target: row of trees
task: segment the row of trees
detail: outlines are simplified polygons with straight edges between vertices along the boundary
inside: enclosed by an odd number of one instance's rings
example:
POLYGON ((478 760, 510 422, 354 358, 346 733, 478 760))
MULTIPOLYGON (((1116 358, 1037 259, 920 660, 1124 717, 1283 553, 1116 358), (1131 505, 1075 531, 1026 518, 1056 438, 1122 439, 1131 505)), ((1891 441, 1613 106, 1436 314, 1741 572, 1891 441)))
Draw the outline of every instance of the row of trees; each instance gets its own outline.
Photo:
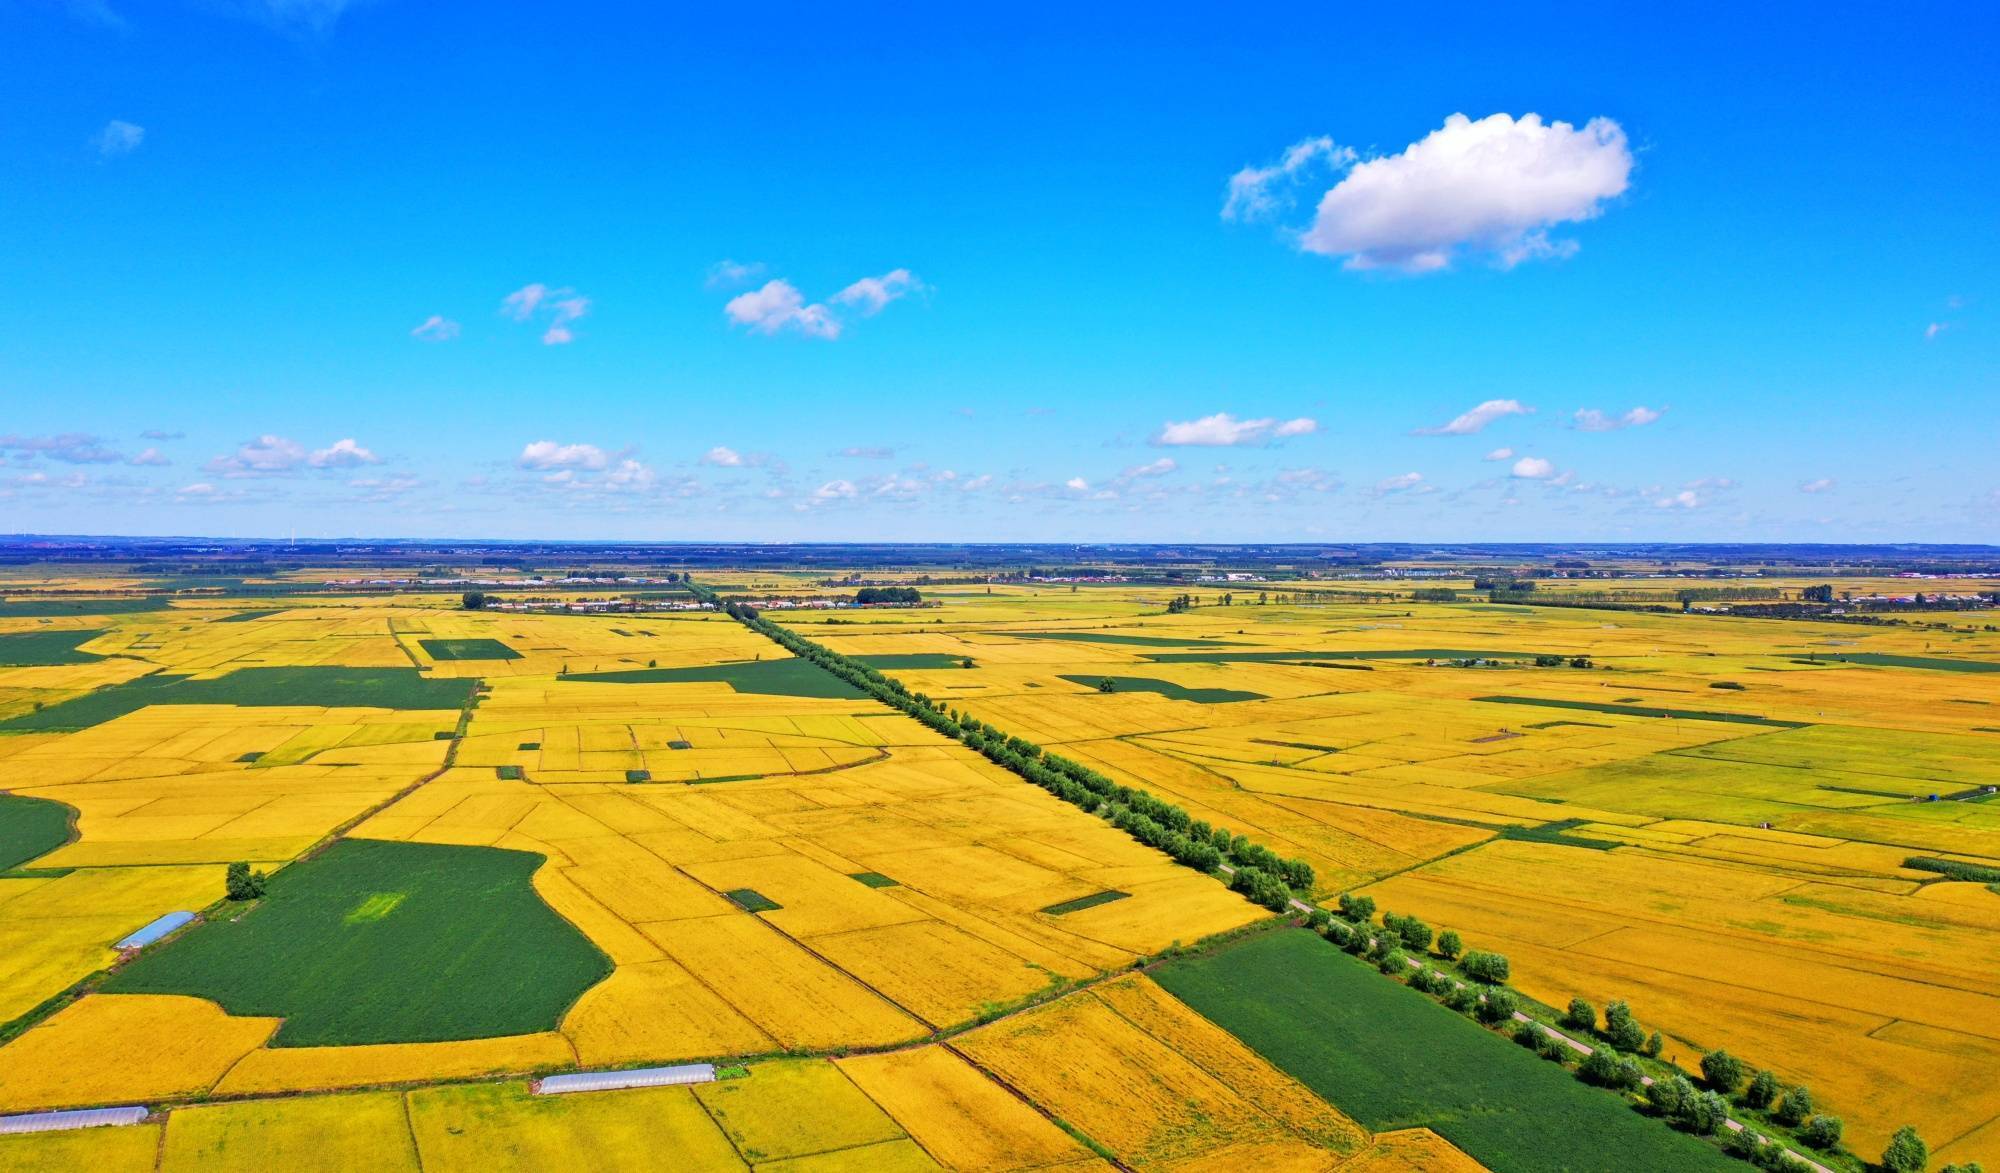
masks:
POLYGON ((920 603, 922 598, 920 591, 913 587, 863 587, 856 592, 854 601, 861 605, 894 604, 908 605, 920 603))
MULTIPOLYGON (((1210 873, 1229 865, 1231 887, 1272 911, 1285 911, 1296 893, 1309 897, 1315 878, 1314 869, 1304 860, 1285 858, 1244 836, 1192 817, 1186 810, 995 727, 957 709, 948 709, 871 667, 841 655, 763 617, 746 604, 728 604, 724 611, 791 652, 943 735, 956 740, 1061 799, 1106 819, 1136 840, 1170 855, 1179 864, 1210 873)), ((698 596, 716 602, 713 592, 690 585, 698 596)))

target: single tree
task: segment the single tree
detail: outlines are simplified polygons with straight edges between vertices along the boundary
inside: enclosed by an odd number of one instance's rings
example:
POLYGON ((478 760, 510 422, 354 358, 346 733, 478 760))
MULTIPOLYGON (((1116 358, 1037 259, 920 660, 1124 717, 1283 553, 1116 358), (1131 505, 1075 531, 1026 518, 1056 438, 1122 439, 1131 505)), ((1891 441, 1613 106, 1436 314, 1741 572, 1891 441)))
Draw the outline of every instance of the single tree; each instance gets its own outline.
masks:
POLYGON ((1754 1109, 1763 1110, 1768 1109, 1775 1100, 1779 1092, 1779 1084, 1774 1074, 1766 1070, 1760 1070, 1755 1073, 1744 1093, 1743 1100, 1746 1105, 1754 1109))
POLYGON ((1455 960, 1463 951, 1462 941, 1458 933, 1454 930, 1447 929, 1440 934, 1436 943, 1437 953, 1447 960, 1455 960))
POLYGON ((483 592, 475 591, 467 591, 462 594, 462 609, 469 610, 479 610, 485 608, 489 598, 483 592))
POLYGON ((1597 1017, 1595 1007, 1586 1000, 1579 997, 1571 999, 1562 1022, 1564 1026, 1581 1031, 1595 1031, 1597 1024, 1597 1017))
POLYGON ((1743 1079, 1744 1069, 1743 1063, 1723 1049, 1705 1053, 1700 1063, 1704 1081, 1710 1089, 1725 1095, 1733 1095, 1743 1079))
POLYGON ((1913 1127, 1905 1126, 1898 1129, 1892 1137, 1882 1156, 1881 1164, 1888 1173, 1923 1173, 1927 1166, 1929 1156, 1928 1147, 1913 1127))
POLYGON ((1788 1089, 1773 1115, 1777 1122, 1787 1127, 1797 1127, 1806 1121, 1813 1113, 1813 1100, 1808 1087, 1801 1085, 1788 1089))
POLYGON ((1647 1090, 1647 1099, 1660 1114, 1669 1119, 1679 1119, 1686 1110, 1686 1106, 1696 1094, 1692 1086, 1683 1076, 1676 1075, 1656 1080, 1647 1090))
POLYGON ((266 874, 252 870, 247 862, 233 862, 227 866, 225 881, 227 899, 234 901, 242 901, 261 897, 266 889, 266 874))
POLYGON ((1808 1146, 1823 1151, 1831 1151, 1839 1146, 1843 1130, 1843 1123, 1840 1118, 1826 1115, 1819 1115, 1811 1118, 1800 1134, 1801 1141, 1808 1146))
POLYGON ((1476 981, 1491 985, 1504 984, 1510 976, 1510 963, 1504 955, 1488 951, 1472 951, 1466 953, 1461 963, 1461 969, 1469 977, 1476 981))
POLYGON ((1097 685, 1097 690, 1101 693, 1112 693, 1116 691, 1117 685, 1114 679, 1108 676, 1100 679, 1097 685))
POLYGON ((1664 1043, 1660 1032, 1654 1031, 1647 1039, 1643 1046, 1643 1054, 1651 1058, 1658 1058, 1663 1051, 1664 1043))

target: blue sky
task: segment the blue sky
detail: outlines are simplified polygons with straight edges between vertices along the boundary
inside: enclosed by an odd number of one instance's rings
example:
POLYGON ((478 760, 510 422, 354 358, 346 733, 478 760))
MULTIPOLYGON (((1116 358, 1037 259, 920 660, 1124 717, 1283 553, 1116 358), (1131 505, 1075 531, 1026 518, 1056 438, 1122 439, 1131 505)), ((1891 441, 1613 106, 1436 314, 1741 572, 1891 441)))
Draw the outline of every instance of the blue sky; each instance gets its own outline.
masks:
POLYGON ((732 12, 285 0, 11 2, 0 12, 0 532, 807 540, 1993 540, 2000 529, 2000 223, 1995 15, 1989 5, 1675 7, 1670 16, 1588 7, 1431 6, 1418 21, 1382 9, 1089 7, 1088 11, 765 5, 732 12))

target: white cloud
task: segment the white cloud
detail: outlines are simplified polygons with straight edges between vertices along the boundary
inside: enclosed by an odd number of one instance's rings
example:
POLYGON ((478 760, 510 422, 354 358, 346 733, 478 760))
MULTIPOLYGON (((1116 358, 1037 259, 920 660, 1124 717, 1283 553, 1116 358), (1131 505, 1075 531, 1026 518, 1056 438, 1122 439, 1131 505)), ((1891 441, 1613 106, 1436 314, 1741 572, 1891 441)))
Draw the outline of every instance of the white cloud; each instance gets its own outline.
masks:
POLYGON ((922 291, 925 287, 907 268, 898 268, 880 277, 864 277, 844 288, 831 299, 836 304, 859 306, 863 316, 873 316, 892 302, 912 292, 922 291))
POLYGON ((419 341, 432 342, 450 341, 459 337, 461 328, 459 323, 437 314, 432 314, 422 323, 410 331, 410 335, 419 341))
POLYGON ((741 467, 744 463, 743 455, 728 447, 719 445, 710 449, 701 459, 701 463, 721 467, 741 467))
POLYGON ((315 451, 308 457, 308 463, 315 468, 347 468, 381 463, 380 458, 367 448, 360 446, 353 438, 343 438, 326 448, 315 451))
POLYGON ((1817 494, 1827 492, 1835 488, 1836 482, 1831 478, 1822 477, 1800 483, 1798 487, 1799 491, 1808 494, 1817 494))
POLYGON ((68 464, 109 464, 124 459, 121 454, 105 447, 99 437, 85 433, 65 433, 51 436, 0 435, 0 453, 11 453, 18 459, 31 459, 37 456, 68 464))
POLYGON ((238 478, 277 475, 293 471, 307 459, 308 454, 303 445, 287 438, 271 434, 266 434, 239 446, 234 454, 215 457, 206 465, 210 471, 227 477, 238 478))
POLYGON ((1590 432, 1606 432, 1647 425, 1658 420, 1664 413, 1663 409, 1654 409, 1643 406, 1636 406, 1620 415, 1611 415, 1596 409, 1580 409, 1574 413, 1575 426, 1580 430, 1590 432))
POLYGON ((1515 450, 1510 447, 1502 447, 1492 450, 1483 459, 1487 461, 1502 461, 1514 458, 1515 450))
POLYGON ((1412 434, 1425 436, 1448 435, 1468 435, 1478 433, 1495 420, 1512 415, 1531 414, 1535 409, 1512 399, 1494 399, 1485 401, 1456 417, 1447 423, 1439 426, 1415 429, 1412 434))
POLYGON ((1538 457, 1523 457, 1512 466, 1511 475, 1517 478, 1528 479, 1547 479, 1556 476, 1555 466, 1549 460, 1538 457))
POLYGON ((1403 474, 1387 477, 1377 482, 1374 492, 1378 495, 1384 495, 1414 489, 1424 481, 1423 475, 1416 472, 1408 472, 1403 474))
POLYGON ((1304 251, 1342 258, 1351 269, 1389 268, 1413 273, 1443 270, 1464 253, 1488 256, 1505 268, 1530 258, 1570 256, 1576 243, 1550 239, 1548 230, 1559 224, 1589 220, 1599 214, 1604 202, 1626 191, 1633 162, 1622 127, 1608 118, 1592 118, 1582 129, 1527 113, 1519 119, 1500 113, 1475 121, 1459 113, 1400 153, 1358 162, 1320 199, 1312 225, 1298 238, 1304 251))
POLYGON ((836 479, 824 483, 813 492, 813 499, 820 501, 826 501, 855 498, 858 491, 853 482, 843 479, 836 479))
POLYGON ((1121 474, 1122 479, 1152 478, 1166 475, 1175 471, 1178 467, 1177 462, 1169 457, 1162 457, 1157 460, 1125 469, 1121 474))
POLYGON ((1064 483, 1064 487, 1070 490, 1080 492, 1086 491, 1090 488, 1089 483, 1083 478, 1078 476, 1071 478, 1064 483))
POLYGON ((1349 148, 1338 146, 1329 136, 1304 139, 1288 148, 1276 163, 1263 167, 1246 166, 1230 177, 1221 216, 1225 220, 1255 221, 1273 214, 1291 204, 1294 185, 1318 164, 1337 169, 1353 163, 1357 155, 1349 148))
POLYGON ((839 338, 842 326, 824 304, 807 304, 799 290, 788 281, 781 278, 771 280, 758 289, 735 296, 724 306, 726 315, 735 323, 767 336, 789 328, 809 336, 831 340, 839 338))
POLYGON ((725 258, 711 267, 705 282, 708 287, 714 289, 734 287, 744 284, 763 273, 766 267, 762 262, 739 263, 725 258))
POLYGON ((833 454, 841 457, 857 459, 885 460, 894 458, 895 449, 884 446, 850 446, 838 450, 833 454))
POLYGON ((546 310, 547 322, 541 341, 546 345, 561 345, 573 341, 575 336, 572 324, 586 315, 591 302, 568 287, 553 289, 539 282, 527 285, 503 298, 500 312, 515 321, 526 322, 546 310))
POLYGON ((101 158, 108 159, 125 155, 135 151, 142 143, 146 133, 143 127, 126 121, 112 119, 92 138, 91 143, 101 158))
POLYGON ((1700 496, 1693 489, 1685 489, 1678 492, 1655 499, 1654 503, 1658 508, 1671 509, 1677 508, 1688 509, 1698 508, 1702 503, 1700 496))
POLYGON ((1929 323, 1925 328, 1924 335, 1926 341, 1932 341, 1955 326, 1952 322, 1937 321, 1929 323))
POLYGON ((522 468, 542 470, 561 469, 582 469, 599 470, 607 467, 611 458, 605 451, 593 445, 581 443, 563 444, 548 440, 540 440, 526 444, 516 463, 522 468))
POLYGON ((173 462, 154 447, 148 447, 128 460, 127 463, 136 466, 168 466, 173 462))
POLYGON ((1238 446, 1260 444, 1272 438, 1284 438, 1310 434, 1318 430, 1317 421, 1303 417, 1285 421, 1269 418, 1240 420, 1227 412, 1220 412, 1197 420, 1166 423, 1153 440, 1154 444, 1164 446, 1238 446))
POLYGON ((179 440, 185 438, 185 432, 156 429, 148 429, 140 433, 141 438, 150 440, 161 441, 179 440))
POLYGON ((655 476, 651 469, 637 460, 627 458, 622 461, 604 477, 604 484, 615 491, 642 492, 651 489, 655 483, 655 476))

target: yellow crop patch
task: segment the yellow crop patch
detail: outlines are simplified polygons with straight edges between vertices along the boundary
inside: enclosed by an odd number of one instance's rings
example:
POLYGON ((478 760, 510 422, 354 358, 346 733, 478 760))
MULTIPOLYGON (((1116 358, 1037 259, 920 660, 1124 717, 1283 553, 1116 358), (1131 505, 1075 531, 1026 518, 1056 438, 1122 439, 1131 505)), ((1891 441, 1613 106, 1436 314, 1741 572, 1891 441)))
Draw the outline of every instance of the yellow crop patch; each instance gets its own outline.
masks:
POLYGON ((229 1017, 210 1001, 169 995, 91 995, 81 999, 0 1048, 0 1112, 106 1104, 124 1104, 200 1093, 215 1085, 231 1067, 275 1032, 277 1019, 229 1017))
POLYGON ((197 1173, 213 1170, 259 1173, 270 1170, 356 1169, 416 1171, 419 1167, 401 1096, 395 1092, 315 1097, 293 1097, 178 1108, 170 1115, 158 1165, 162 1173, 197 1173))

